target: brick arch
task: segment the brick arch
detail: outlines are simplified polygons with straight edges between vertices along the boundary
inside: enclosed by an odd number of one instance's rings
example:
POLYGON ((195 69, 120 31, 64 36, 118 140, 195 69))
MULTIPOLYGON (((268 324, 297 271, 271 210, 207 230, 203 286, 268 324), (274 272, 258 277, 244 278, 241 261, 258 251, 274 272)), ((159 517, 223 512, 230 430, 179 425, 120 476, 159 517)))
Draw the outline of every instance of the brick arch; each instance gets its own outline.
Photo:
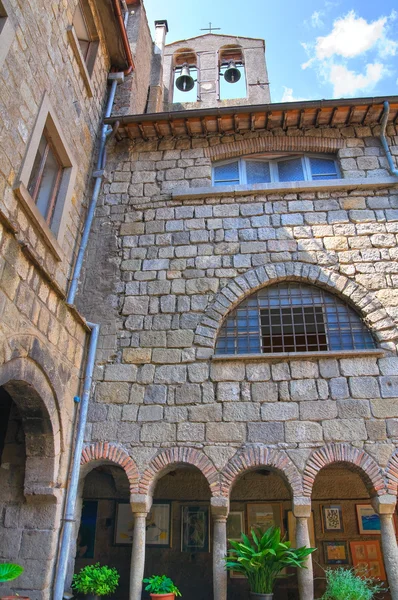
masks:
POLYGON ((387 488, 389 493, 394 495, 398 495, 398 449, 393 453, 388 462, 387 466, 385 470, 387 488))
POLYGON ((160 451, 151 461, 141 477, 139 487, 140 494, 152 494, 157 481, 161 477, 173 468, 181 464, 186 464, 194 466, 204 475, 209 485, 212 496, 221 496, 219 474, 213 463, 210 460, 203 452, 197 449, 189 447, 176 447, 160 451))
POLYGON ((278 472, 288 484, 293 497, 299 496, 303 496, 301 476, 297 468, 292 462, 285 451, 272 449, 265 446, 253 446, 237 452, 224 468, 221 474, 221 488, 223 496, 229 497, 233 485, 240 475, 255 468, 268 467, 278 472))
POLYGON ((347 443, 332 443, 317 449, 310 455, 303 473, 303 488, 304 496, 311 497, 313 487, 317 474, 324 468, 333 464, 344 464, 350 467, 359 474, 364 481, 371 495, 376 495, 380 496, 387 493, 386 485, 383 475, 382 470, 373 458, 363 450, 355 447, 347 443))
POLYGON ((134 461, 123 448, 116 444, 105 442, 97 442, 92 444, 88 444, 82 449, 81 465, 83 466, 82 473, 83 478, 93 469, 105 463, 112 463, 123 468, 130 484, 130 493, 138 493, 139 472, 134 461))
POLYGON ((214 348, 218 332, 224 320, 229 313, 248 296, 263 287, 284 281, 297 281, 322 287, 341 298, 358 311, 381 344, 398 339, 398 332, 397 327, 375 295, 358 283, 339 273, 321 266, 298 262, 290 262, 273 265, 266 265, 251 269, 245 273, 231 280, 216 296, 211 304, 207 309, 196 329, 194 341, 197 345, 214 348))

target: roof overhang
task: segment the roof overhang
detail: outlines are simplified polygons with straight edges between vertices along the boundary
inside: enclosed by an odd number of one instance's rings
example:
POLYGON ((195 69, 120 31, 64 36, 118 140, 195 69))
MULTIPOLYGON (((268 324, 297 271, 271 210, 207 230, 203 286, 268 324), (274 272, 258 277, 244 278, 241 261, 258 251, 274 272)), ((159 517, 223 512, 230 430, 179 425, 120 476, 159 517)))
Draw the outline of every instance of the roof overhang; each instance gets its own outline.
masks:
POLYGON ((390 112, 388 124, 398 124, 398 96, 308 101, 202 109, 138 115, 129 115, 105 119, 105 123, 112 124, 119 120, 118 136, 144 140, 181 136, 200 137, 217 134, 221 135, 248 132, 298 129, 303 130, 349 126, 367 126, 379 124, 383 111, 383 101, 390 102, 390 112))
POLYGON ((96 0, 96 5, 100 18, 107 48, 108 49, 111 65, 119 70, 124 70, 129 66, 123 44, 120 28, 116 18, 112 3, 110 0, 96 0))

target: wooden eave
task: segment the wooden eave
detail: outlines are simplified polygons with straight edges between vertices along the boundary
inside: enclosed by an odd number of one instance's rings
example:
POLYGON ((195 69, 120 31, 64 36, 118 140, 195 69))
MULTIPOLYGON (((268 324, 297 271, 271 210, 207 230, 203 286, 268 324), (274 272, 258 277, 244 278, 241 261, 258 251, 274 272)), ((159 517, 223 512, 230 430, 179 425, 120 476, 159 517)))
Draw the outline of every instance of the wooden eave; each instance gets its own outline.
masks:
POLYGON ((230 134, 261 131, 292 130, 306 130, 315 128, 335 128, 347 126, 367 126, 380 124, 383 108, 383 102, 387 100, 390 105, 389 124, 398 125, 398 96, 385 97, 281 103, 250 106, 239 106, 178 111, 173 112, 111 117, 104 122, 110 124, 120 121, 118 135, 135 140, 146 140, 176 137, 204 137, 208 135, 226 135, 230 134))

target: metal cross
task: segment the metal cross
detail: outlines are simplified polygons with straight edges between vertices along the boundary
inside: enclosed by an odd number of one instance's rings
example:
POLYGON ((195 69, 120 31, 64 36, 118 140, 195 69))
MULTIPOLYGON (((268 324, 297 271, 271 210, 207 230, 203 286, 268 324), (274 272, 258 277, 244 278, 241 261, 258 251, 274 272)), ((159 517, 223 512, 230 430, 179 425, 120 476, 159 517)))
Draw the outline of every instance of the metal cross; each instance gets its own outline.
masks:
POLYGON ((212 33, 212 31, 219 30, 222 28, 216 28, 212 27, 212 23, 210 21, 209 23, 209 28, 202 28, 201 31, 209 31, 209 33, 212 33))

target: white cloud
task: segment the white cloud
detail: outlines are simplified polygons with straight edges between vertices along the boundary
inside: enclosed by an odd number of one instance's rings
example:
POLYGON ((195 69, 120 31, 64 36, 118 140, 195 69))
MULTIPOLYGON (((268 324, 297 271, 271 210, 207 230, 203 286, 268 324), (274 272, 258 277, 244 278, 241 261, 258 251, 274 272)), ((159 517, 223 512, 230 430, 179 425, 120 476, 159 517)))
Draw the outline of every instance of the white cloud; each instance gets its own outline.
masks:
POLYGON ((330 58, 334 55, 338 55, 346 58, 353 58, 365 52, 373 47, 379 41, 385 39, 385 28, 387 21, 387 17, 381 17, 376 21, 369 23, 364 19, 356 15, 354 11, 350 11, 346 16, 338 19, 334 22, 332 31, 329 35, 317 38, 315 46, 316 57, 320 60, 330 58))
POLYGON ((366 64, 365 74, 352 71, 342 65, 333 64, 330 69, 329 80, 333 87, 333 96, 336 98, 351 96, 355 96, 359 92, 370 92, 382 78, 385 71, 384 66, 380 63, 366 64))
POLYGON ((284 92, 281 99, 281 102, 295 102, 308 100, 305 98, 295 97, 293 94, 293 89, 285 86, 283 86, 284 88, 284 92))
POLYGON ((310 21, 313 28, 323 27, 324 23, 322 19, 323 11, 314 11, 310 18, 310 21))

